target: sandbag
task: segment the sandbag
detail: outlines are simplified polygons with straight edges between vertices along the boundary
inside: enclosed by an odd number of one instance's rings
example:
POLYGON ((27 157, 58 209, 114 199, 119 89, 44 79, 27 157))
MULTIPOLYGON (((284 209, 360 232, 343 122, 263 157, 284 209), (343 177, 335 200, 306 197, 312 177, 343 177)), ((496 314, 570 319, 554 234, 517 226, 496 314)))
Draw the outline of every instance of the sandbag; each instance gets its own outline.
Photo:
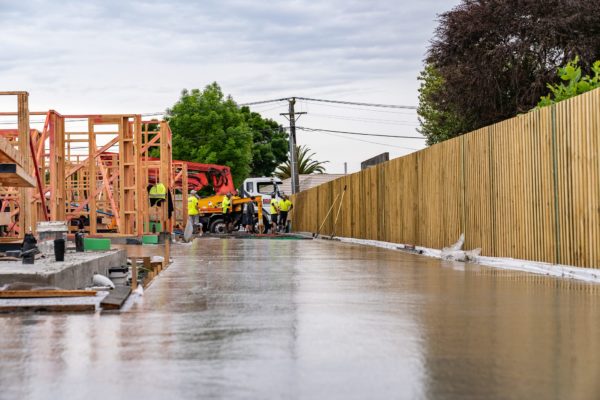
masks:
POLYGON ((187 223, 185 228, 183 238, 185 242, 189 242, 192 239, 194 226, 193 225, 192 223, 187 223))
POLYGON ((113 282, 107 277, 103 275, 99 274, 95 274, 93 277, 93 284, 96 286, 102 286, 109 287, 113 289, 115 288, 115 286, 113 282))

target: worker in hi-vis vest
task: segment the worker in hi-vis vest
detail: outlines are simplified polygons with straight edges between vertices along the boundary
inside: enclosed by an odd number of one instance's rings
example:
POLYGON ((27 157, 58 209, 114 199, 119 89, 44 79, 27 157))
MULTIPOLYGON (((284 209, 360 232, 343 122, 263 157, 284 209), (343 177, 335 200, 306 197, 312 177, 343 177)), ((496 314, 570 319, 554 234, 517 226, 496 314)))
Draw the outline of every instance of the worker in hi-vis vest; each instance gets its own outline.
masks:
POLYGON ((196 191, 192 189, 188 198, 188 223, 192 225, 193 229, 193 233, 196 233, 197 228, 202 233, 202 225, 199 220, 199 212, 198 208, 199 198, 196 191))
POLYGON ((277 198, 275 193, 273 193, 272 196, 270 203, 271 228, 273 233, 276 233, 278 218, 279 210, 279 206, 277 198))
POLYGON ((224 222, 225 223, 227 228, 227 232, 230 233, 232 230, 232 206, 231 201, 232 195, 229 191, 223 198, 222 203, 222 211, 224 222))
POLYGON ((166 186, 162 183, 158 183, 150 187, 149 191, 149 195, 150 205, 153 206, 158 205, 167 198, 167 190, 166 186))
MULTIPOLYGON (((166 186, 162 183, 159 182, 155 184, 147 186, 148 196, 150 207, 160 207, 166 203, 167 195, 167 190, 166 186)), ((149 220, 150 224, 147 228, 152 232, 155 233, 159 226, 157 223, 160 219, 156 209, 153 209, 150 213, 149 220)))
POLYGON ((288 215, 289 211, 293 208, 293 205, 291 201, 288 196, 284 194, 281 201, 279 203, 279 222, 280 230, 286 231, 286 227, 288 215))

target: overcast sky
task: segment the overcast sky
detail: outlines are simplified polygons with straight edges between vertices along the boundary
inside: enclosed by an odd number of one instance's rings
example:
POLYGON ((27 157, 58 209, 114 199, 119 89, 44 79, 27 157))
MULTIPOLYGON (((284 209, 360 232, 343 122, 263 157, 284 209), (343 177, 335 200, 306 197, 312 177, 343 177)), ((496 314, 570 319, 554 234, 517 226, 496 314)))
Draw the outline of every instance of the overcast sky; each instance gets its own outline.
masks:
MULTIPOLYGON (((0 1, 0 68, 1 90, 27 90, 30 94, 30 110, 55 109, 63 113, 142 113, 163 111, 177 100, 182 88, 201 88, 216 80, 238 103, 293 96, 417 106, 417 78, 428 43, 436 24, 436 16, 458 4, 458 0, 344 0, 248 1, 242 0, 168 1, 0 1)), ((300 102, 297 109, 309 112, 298 121, 299 126, 334 130, 397 135, 416 135, 417 118, 414 112, 312 104, 300 102)), ((396 157, 423 147, 423 141, 298 132, 298 142, 310 146, 321 160, 329 160, 328 172, 341 173, 347 161, 350 173, 359 169, 360 161, 385 151, 396 157)), ((286 103, 273 103, 252 108, 287 125, 279 113, 286 111, 286 103)))

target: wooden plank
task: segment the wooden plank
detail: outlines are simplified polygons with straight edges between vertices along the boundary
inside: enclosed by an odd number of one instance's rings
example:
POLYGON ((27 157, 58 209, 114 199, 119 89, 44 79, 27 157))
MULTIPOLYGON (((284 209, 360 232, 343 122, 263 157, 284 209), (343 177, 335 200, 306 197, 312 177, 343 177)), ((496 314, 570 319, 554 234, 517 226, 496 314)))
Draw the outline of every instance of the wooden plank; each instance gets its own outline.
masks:
MULTIPOLYGON (((28 175, 31 172, 30 163, 31 158, 30 149, 30 134, 29 117, 28 94, 26 91, 18 95, 18 142, 19 152, 22 157, 22 163, 19 165, 25 170, 28 175)), ((20 194, 19 211, 19 237, 23 238, 25 234, 34 230, 32 209, 30 199, 33 193, 30 187, 21 187, 19 190, 20 194)))
MULTIPOLYGON (((0 91, 0 95, 26 95, 29 93, 26 91, 0 91)), ((12 112, 10 115, 14 115, 12 112)))
POLYGON ((15 163, 21 165, 23 164, 23 157, 11 142, 4 137, 0 136, 0 163, 15 163))
POLYGON ((27 187, 31 188, 36 186, 36 181, 31 175, 27 174, 25 170, 20 166, 16 164, 10 164, 2 163, 0 166, 0 185, 4 186, 13 187, 27 187))
POLYGON ((112 290, 110 291, 109 295, 104 298, 100 304, 103 310, 116 310, 120 309, 127 299, 131 293, 132 289, 127 286, 117 286, 112 290))
POLYGON ((68 297, 88 297, 95 296, 97 292, 90 290, 6 290, 4 291, 0 291, 0 298, 45 298, 68 297))
POLYGON ((53 304, 49 305, 25 305, 21 306, 17 305, 0 305, 0 313, 29 312, 95 312, 96 308, 96 304, 53 304))

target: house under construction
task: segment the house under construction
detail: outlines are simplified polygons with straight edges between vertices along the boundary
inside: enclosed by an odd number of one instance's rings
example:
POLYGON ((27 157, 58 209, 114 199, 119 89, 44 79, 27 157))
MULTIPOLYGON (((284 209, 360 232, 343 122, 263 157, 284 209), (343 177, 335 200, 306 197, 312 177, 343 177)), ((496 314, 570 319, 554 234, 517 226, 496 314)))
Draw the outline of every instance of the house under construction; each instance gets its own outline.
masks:
POLYGON ((174 209, 186 209, 180 205, 175 205, 174 187, 176 181, 180 182, 178 188, 182 193, 178 197, 180 202, 187 198, 187 185, 181 184, 182 176, 186 175, 185 166, 172 162, 172 135, 167 121, 145 120, 139 114, 101 114, 67 115, 54 110, 42 111, 28 111, 28 92, 0 92, 2 96, 16 97, 17 111, 0 111, 0 117, 9 128, 0 129, 0 137, 4 158, 2 162, 14 162, 19 169, 9 177, 4 176, 0 190, 0 224, 3 228, 1 241, 7 242, 21 240, 26 232, 34 232, 39 221, 68 221, 72 231, 82 227, 91 236, 120 237, 134 236, 163 231, 172 232, 174 209), (149 194, 151 187, 161 183, 166 190, 165 200, 151 201, 149 194))

